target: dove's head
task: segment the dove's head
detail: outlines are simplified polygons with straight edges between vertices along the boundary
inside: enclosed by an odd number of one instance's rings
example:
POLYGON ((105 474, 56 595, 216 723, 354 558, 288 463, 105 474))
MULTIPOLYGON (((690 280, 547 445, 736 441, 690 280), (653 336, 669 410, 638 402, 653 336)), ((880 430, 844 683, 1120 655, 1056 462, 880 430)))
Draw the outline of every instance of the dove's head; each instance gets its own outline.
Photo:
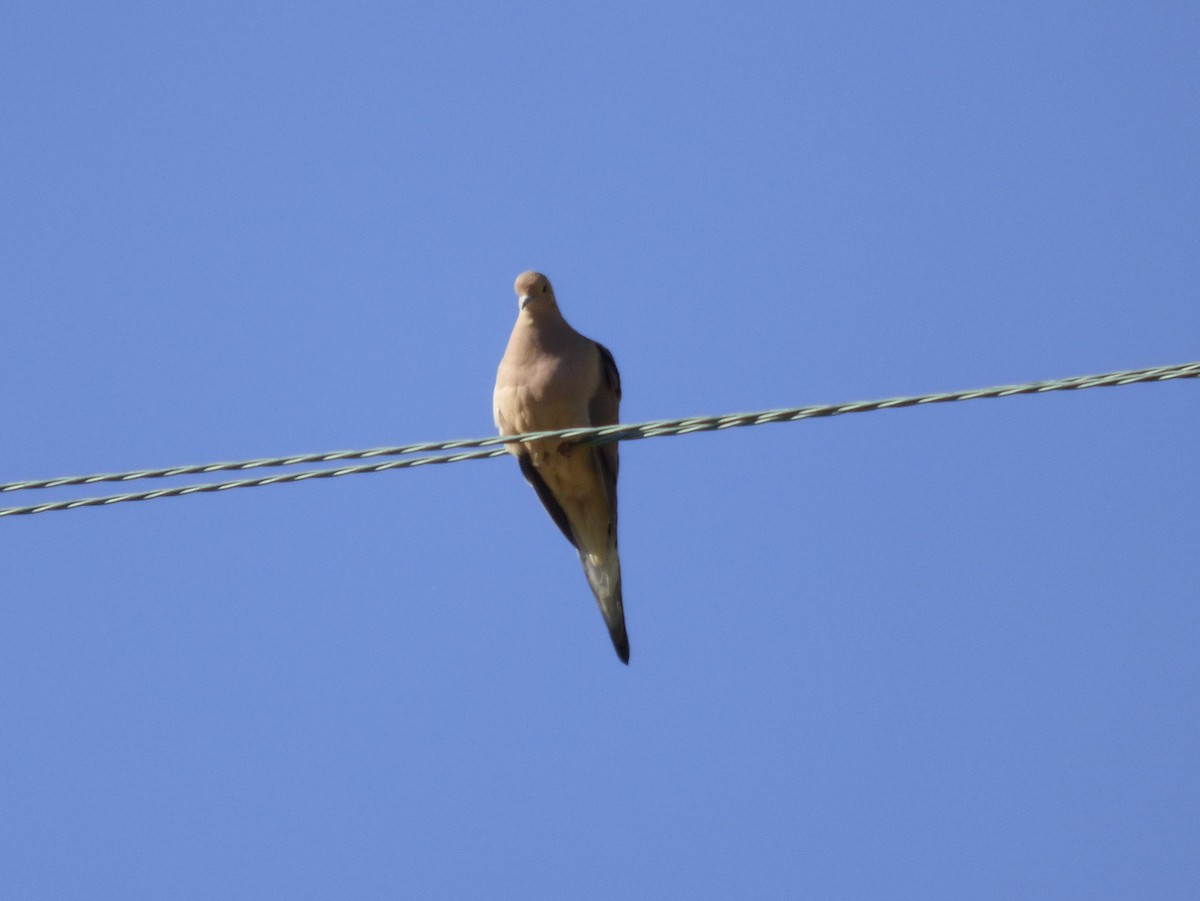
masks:
POLYGON ((514 284, 514 291, 518 297, 520 308, 533 310, 551 308, 557 305, 553 289, 548 278, 544 275, 535 271, 526 271, 519 275, 514 284))

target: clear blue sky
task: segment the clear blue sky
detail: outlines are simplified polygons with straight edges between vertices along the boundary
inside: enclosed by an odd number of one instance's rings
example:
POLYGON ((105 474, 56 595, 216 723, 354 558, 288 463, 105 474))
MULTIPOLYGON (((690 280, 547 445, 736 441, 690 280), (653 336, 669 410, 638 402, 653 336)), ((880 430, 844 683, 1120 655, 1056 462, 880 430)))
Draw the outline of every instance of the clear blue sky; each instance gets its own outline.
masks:
MULTIPOLYGON (((508 459, 0 520, 0 843, 5 898, 1194 898, 1200 885, 1200 555, 1197 540, 1200 383, 1191 381, 908 410, 623 444, 621 541, 632 665, 617 662, 574 555, 508 459)), ((878 398, 1200 359, 1200 13, 1194 3, 253 4, 8 3, 0 27, 1 481, 491 434, 493 375, 517 310, 510 283, 526 267, 549 273, 571 323, 613 350, 624 376, 624 421, 878 398)), ((12 504, 104 493, 95 488, 6 496, 12 504)))

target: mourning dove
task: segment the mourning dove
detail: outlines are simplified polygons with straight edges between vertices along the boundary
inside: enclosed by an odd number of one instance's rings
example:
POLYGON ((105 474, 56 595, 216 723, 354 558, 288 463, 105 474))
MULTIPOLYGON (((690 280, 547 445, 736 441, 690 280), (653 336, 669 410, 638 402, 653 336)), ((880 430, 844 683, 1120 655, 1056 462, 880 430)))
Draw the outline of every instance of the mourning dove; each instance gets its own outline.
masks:
MULTIPOLYGON (((616 424, 621 393, 619 374, 610 351, 575 331, 563 318, 549 280, 539 272, 527 271, 518 276, 513 287, 519 299, 518 317, 498 369, 493 401, 495 423, 502 435, 616 424)), ((617 502, 618 450, 616 442, 592 447, 554 438, 506 444, 558 528, 578 551, 587 579, 607 625, 615 649, 622 662, 628 663, 629 645, 624 621, 620 565, 617 544, 617 502)))

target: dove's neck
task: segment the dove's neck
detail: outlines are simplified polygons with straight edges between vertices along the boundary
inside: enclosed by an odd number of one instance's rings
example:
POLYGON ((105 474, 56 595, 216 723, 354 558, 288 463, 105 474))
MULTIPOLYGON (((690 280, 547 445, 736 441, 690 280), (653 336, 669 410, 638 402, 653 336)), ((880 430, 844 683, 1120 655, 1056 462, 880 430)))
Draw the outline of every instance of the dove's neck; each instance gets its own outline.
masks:
POLYGON ((557 307, 548 308, 526 308, 520 312, 522 323, 533 335, 550 338, 559 335, 568 334, 573 331, 562 316, 557 307))

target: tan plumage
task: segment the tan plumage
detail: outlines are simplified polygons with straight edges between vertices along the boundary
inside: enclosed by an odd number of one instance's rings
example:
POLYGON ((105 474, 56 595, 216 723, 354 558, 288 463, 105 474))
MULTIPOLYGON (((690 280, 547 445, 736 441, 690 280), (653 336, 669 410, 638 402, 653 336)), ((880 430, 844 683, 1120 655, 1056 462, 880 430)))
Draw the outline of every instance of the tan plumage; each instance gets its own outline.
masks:
MULTIPOLYGON (((519 315, 498 370, 493 402, 495 423, 501 435, 613 424, 617 422, 620 397, 619 375, 611 354, 602 346, 578 333, 563 319, 548 278, 532 270, 519 275, 514 286, 519 302, 519 315)), ((628 662, 629 646, 624 620, 617 536, 617 477, 619 465, 617 443, 588 447, 552 439, 506 445, 558 527, 578 551, 587 579, 605 620, 616 652, 623 662, 628 662)))

